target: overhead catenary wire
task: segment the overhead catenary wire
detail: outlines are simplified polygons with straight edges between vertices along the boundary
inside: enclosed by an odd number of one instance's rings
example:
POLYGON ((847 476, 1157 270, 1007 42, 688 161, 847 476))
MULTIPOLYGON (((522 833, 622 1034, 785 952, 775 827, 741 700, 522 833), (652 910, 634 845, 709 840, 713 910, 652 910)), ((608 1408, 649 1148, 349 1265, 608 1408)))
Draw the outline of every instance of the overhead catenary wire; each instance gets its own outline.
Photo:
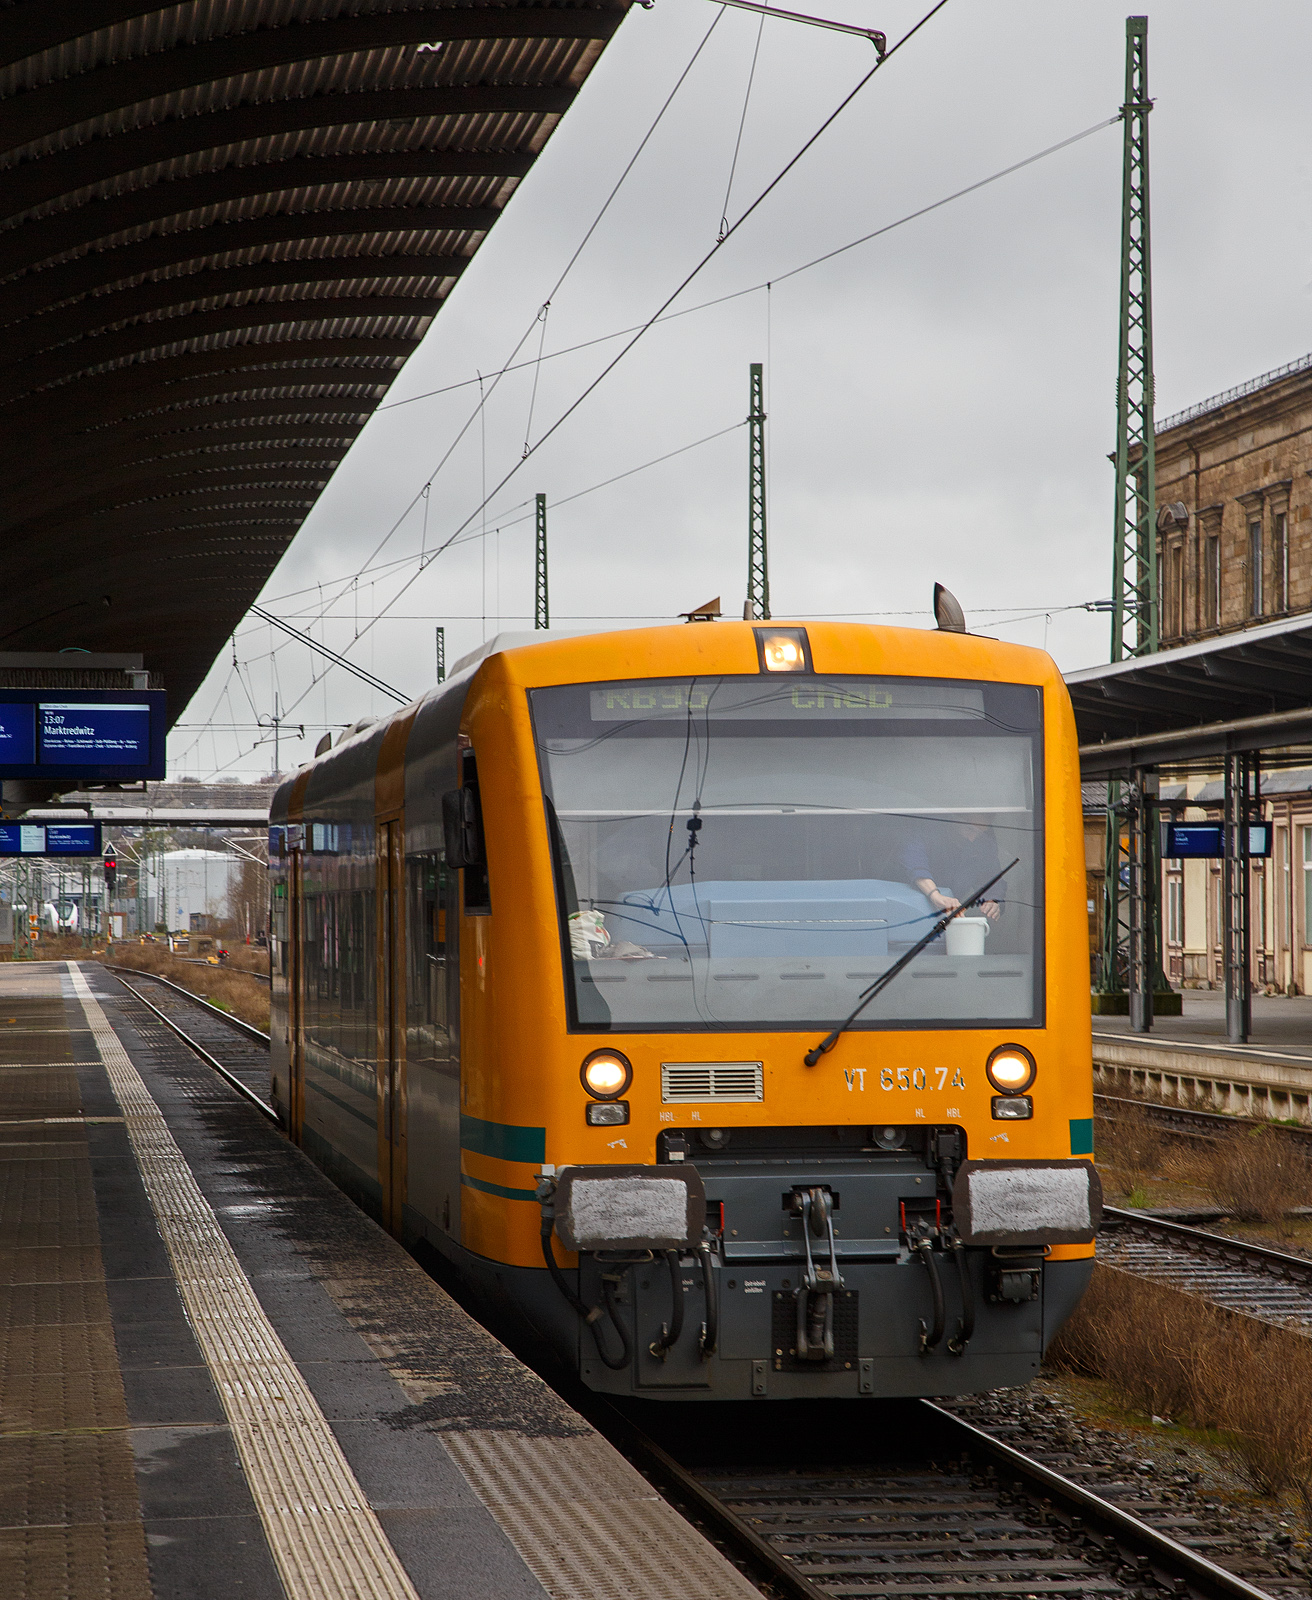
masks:
POLYGON ((728 215, 729 205, 745 127, 764 28, 765 17, 761 16, 749 71, 746 89, 724 198, 718 238, 722 241, 729 229, 728 215))
MULTIPOLYGON (((883 68, 948 4, 948 0, 938 0, 863 76, 751 202, 723 236, 714 243, 624 346, 564 409, 551 424, 447 538, 435 548, 429 562, 449 548, 481 514, 488 501, 496 496, 532 457, 599 388, 663 314, 704 269, 726 243, 758 209, 883 68)), ((429 563, 425 563, 410 576, 379 614, 361 630, 361 636, 376 624, 417 579, 429 563)))
MULTIPOLYGON (((543 306, 548 307, 565 282, 662 121, 706 46, 724 14, 722 8, 715 15, 632 155, 545 298, 543 306)), ((425 488, 429 488, 463 439, 506 373, 513 369, 515 359, 537 324, 540 310, 521 334, 507 362, 490 374, 491 386, 485 395, 481 378, 479 402, 426 480, 425 488)), ((366 560, 365 568, 393 536, 417 503, 417 495, 410 501, 366 560)))
MULTIPOLYGON (((549 308, 551 300, 558 293, 638 161, 710 39, 724 13, 722 8, 715 15, 653 120, 551 289, 542 309, 549 308)), ((435 478, 454 452, 476 418, 482 416, 489 394, 485 394, 481 377, 479 383, 480 395, 479 402, 420 491, 425 500, 423 542, 427 539, 428 498, 435 478)), ((417 496, 405 508, 353 578, 343 580, 347 588, 368 571, 371 563, 408 517, 416 502, 417 496)), ((493 376, 492 389, 496 388, 505 373, 514 369, 514 360, 538 320, 537 315, 524 331, 509 358, 493 376)), ((310 691, 325 677, 331 667, 311 676, 310 691)), ((350 644, 360 637, 359 628, 350 644)), ((525 460, 529 452, 526 445, 525 460)))
MULTIPOLYGON (((936 210, 974 193, 1037 162, 1056 154, 1110 126, 1115 125, 1120 119, 1118 115, 1103 120, 1077 133, 1046 147, 979 180, 877 228, 784 272, 773 274, 771 278, 698 304, 658 315, 655 321, 670 321, 706 310, 763 289, 769 294, 772 285, 809 271, 851 250, 863 245, 936 210)), ((543 353, 540 347, 537 359, 515 366, 512 362, 503 370, 510 371, 520 370, 528 366, 538 367, 540 360, 550 360, 586 349, 601 343, 642 331, 654 325, 653 319, 649 318, 645 323, 628 328, 618 330, 561 350, 543 353)), ((358 577, 370 572, 379 573, 400 568, 417 562, 424 568, 427 564, 427 530, 426 527, 419 556, 413 555, 399 558, 394 562, 379 563, 377 567, 367 566, 359 571, 356 579, 331 580, 330 588, 358 581, 358 577)), ((461 383, 391 403, 382 409, 390 409, 466 386, 461 383)), ((247 664, 243 668, 239 665, 236 674, 243 693, 254 710, 254 702, 247 676, 251 667, 247 664)), ((887 616, 921 614, 916 610, 899 613, 895 611, 855 613, 809 613, 813 615, 887 616)), ((377 615, 364 623, 361 632, 371 628, 382 615, 387 614, 400 598, 407 583, 377 615)), ((327 617, 331 615, 331 609, 336 597, 330 596, 320 608, 320 615, 327 617)), ((304 594, 307 590, 292 590, 275 598, 274 604, 277 600, 294 598, 299 594, 304 594)), ((1073 607, 1052 607, 1036 612, 1035 616, 1054 613, 1060 610, 1076 609, 1073 607)), ((576 619, 567 619, 562 615, 561 620, 594 620, 590 617, 580 617, 576 619)), ((288 646, 271 647, 270 655, 276 649, 280 650, 288 646)), ((932 10, 922 21, 921 25, 933 15, 932 10)), ((982 614, 988 608, 972 608, 982 614)), ((425 513, 429 510, 426 493, 425 513)), ((315 676, 317 682, 325 674, 319 674, 315 676)), ((1019 621, 1028 620, 1024 617, 1013 619, 1019 621)), ((501 526, 509 526, 503 519, 501 526)), ((602 486, 593 485, 592 490, 602 486)), ((587 493, 591 490, 585 490, 578 493, 587 493)), ((618 477, 623 477, 629 474, 622 474, 618 477)))
MULTIPOLYGON (((657 318, 658 323, 672 321, 716 307, 762 290, 770 295, 774 286, 804 273, 1065 150, 1120 122, 1119 112, 930 203, 786 271, 765 280, 657 318)), ((334 585, 348 586, 371 573, 383 573, 419 561, 426 565, 426 520, 423 551, 358 570, 355 575, 329 581, 334 585)), ((636 332, 643 325, 635 324, 541 356, 541 360, 548 361, 570 355, 636 332)), ((478 376, 382 406, 379 411, 393 409, 480 383, 478 376)), ((270 605, 293 599, 323 586, 319 583, 270 597, 270 605)), ((497 375, 524 369, 537 363, 530 362, 504 368, 497 375)), ((900 613, 859 613, 859 615, 887 615, 900 613)))
MULTIPOLYGON (((850 241, 772 277, 656 318, 656 326, 684 318, 759 292, 768 292, 775 286, 800 275, 1012 175, 1121 122, 1119 112, 1084 129, 850 241)), ((543 362, 559 359, 637 332, 644 324, 634 324, 542 355, 543 362)), ((378 406, 377 415, 476 385, 479 379, 470 378, 378 406)), ((524 370, 536 364, 534 360, 503 369, 507 373, 524 370)))
MULTIPOLYGON (((763 290, 769 295, 776 284, 789 280, 1016 173, 1117 124, 1121 120, 1119 112, 930 203, 767 280, 656 319, 656 323, 670 321, 706 310, 763 290)), ((543 361, 574 353, 654 325, 650 320, 647 325, 634 325, 543 356, 543 361)), ((424 568, 430 560, 421 551, 375 567, 365 567, 356 576, 332 581, 346 586, 371 572, 382 572, 417 562, 424 568)), ((393 403, 399 406, 480 382, 475 378, 393 403)), ((295 598, 320 585, 272 596, 271 603, 295 598)), ((432 554, 461 541, 454 537, 432 554)), ((897 613, 859 613, 859 615, 888 615, 897 613)), ((511 366, 504 371, 522 370, 511 366)), ((392 603, 405 591, 403 587, 392 603)))

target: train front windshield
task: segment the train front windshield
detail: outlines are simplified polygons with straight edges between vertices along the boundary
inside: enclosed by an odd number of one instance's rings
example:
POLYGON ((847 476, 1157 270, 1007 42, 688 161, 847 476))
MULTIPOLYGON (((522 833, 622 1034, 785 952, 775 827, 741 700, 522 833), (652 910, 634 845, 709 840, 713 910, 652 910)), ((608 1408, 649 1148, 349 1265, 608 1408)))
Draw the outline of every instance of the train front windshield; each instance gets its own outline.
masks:
POLYGON ((1035 687, 951 680, 790 675, 617 682, 555 687, 530 692, 554 860, 573 1023, 586 1030, 692 1030, 830 1026, 850 1010, 862 990, 927 933, 953 900, 964 900, 1014 860, 985 901, 925 948, 864 1012, 858 1028, 1041 1024, 1043 1009, 1042 798, 1042 702, 1035 687))

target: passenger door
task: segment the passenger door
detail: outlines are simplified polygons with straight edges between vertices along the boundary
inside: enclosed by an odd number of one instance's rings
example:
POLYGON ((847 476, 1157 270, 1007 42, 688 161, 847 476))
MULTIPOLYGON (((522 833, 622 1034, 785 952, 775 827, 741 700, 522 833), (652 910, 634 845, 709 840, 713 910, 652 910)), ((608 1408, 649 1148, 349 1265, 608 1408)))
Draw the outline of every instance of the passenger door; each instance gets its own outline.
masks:
POLYGON ((399 817, 378 821, 376 837, 377 935, 377 1107, 378 1159, 382 1220, 387 1229, 400 1236, 406 1191, 405 992, 404 862, 403 823, 399 817))
POLYGON ((288 900, 286 911, 286 968, 288 1035, 288 1101, 289 1133, 294 1142, 301 1144, 305 1110, 305 1068, 304 1035, 302 854, 298 848, 290 855, 286 886, 288 900))

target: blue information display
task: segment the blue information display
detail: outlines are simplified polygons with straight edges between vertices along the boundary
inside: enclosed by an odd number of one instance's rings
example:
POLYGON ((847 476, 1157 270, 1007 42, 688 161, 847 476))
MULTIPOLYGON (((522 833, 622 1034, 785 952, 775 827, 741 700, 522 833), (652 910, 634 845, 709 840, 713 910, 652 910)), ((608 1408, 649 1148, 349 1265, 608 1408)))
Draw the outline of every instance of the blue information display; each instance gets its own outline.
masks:
POLYGON ((0 690, 0 779, 17 779, 53 776, 100 781, 141 781, 165 776, 166 697, 162 691, 108 690, 71 691, 0 690))
POLYGON ((150 751, 150 707, 147 702, 92 704, 68 702, 42 703, 38 706, 39 730, 39 759, 41 763, 71 766, 102 765, 107 763, 141 765, 148 763, 150 751))
MULTIPOLYGON (((1224 856, 1225 827, 1220 823, 1168 824, 1163 855, 1166 859, 1220 858, 1224 856)), ((1271 823, 1251 823, 1248 828, 1248 854, 1250 858, 1265 858, 1271 855, 1273 830, 1271 823)))
POLYGON ((1171 824, 1167 831, 1167 846, 1163 854, 1170 859, 1217 858, 1223 855, 1224 830, 1222 824, 1171 824))
POLYGON ((45 857, 102 856, 101 823, 63 824, 10 823, 0 823, 0 856, 40 856, 45 857))
POLYGON ((0 765, 36 763, 35 719, 35 707, 31 705, 0 705, 0 765))

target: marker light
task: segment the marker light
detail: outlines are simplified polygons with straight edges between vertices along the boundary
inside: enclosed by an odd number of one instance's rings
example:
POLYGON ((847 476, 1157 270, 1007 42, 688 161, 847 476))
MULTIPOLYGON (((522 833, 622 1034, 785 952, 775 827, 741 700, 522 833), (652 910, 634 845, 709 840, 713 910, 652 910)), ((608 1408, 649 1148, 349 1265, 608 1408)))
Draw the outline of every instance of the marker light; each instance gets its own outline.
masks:
POLYGON ((993 1120, 1028 1120, 1033 1118, 1033 1102, 1031 1097, 1027 1095, 992 1096, 991 1105, 991 1112, 993 1120))
POLYGON ((1036 1076, 1036 1063, 1029 1051, 1016 1044, 1005 1044, 995 1048, 986 1062, 986 1074, 993 1087, 1001 1093, 1007 1095, 1021 1095, 1030 1088, 1036 1076))
POLYGON ((591 1126, 608 1126, 627 1125, 630 1120, 630 1111, 627 1101, 587 1102, 585 1109, 585 1122, 591 1126))
POLYGON ((626 1057, 618 1051, 608 1050, 597 1050, 585 1059, 581 1069, 581 1080, 588 1093, 598 1100, 615 1100, 625 1092, 632 1081, 633 1073, 631 1065, 626 1057))
POLYGON ((805 630, 798 628, 775 629, 771 628, 755 629, 761 670, 771 672, 808 672, 810 668, 805 630))

